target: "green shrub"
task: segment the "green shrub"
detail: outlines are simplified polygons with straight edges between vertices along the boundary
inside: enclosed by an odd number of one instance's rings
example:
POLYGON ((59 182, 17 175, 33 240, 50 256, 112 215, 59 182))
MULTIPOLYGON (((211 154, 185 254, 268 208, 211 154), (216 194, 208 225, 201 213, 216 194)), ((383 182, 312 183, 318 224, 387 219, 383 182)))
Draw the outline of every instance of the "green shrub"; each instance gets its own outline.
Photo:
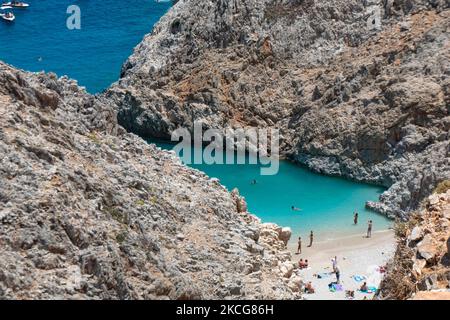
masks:
POLYGON ((95 132, 90 132, 92 133, 89 133, 87 137, 92 141, 98 145, 102 144, 100 139, 95 132))
POLYGON ((116 241, 120 244, 124 242, 126 240, 127 234, 125 231, 120 233, 116 236, 116 241))
POLYGON ((436 187, 434 191, 435 195, 436 194, 446 193, 450 188, 450 180, 445 180, 441 182, 436 186, 436 187))

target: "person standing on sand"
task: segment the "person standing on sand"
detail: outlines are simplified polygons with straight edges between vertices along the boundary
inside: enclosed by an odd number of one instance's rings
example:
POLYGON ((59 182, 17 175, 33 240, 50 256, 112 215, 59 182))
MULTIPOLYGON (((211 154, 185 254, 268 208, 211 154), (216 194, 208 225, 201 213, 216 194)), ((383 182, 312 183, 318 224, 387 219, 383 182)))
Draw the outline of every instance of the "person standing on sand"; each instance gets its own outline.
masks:
POLYGON ((332 266, 333 272, 336 272, 337 266, 337 257, 336 255, 333 259, 332 257, 332 266))
POLYGON ((298 239, 298 245, 297 254, 301 254, 302 245, 302 241, 300 236, 298 239))
POLYGON ((310 237, 310 242, 308 247, 312 247, 314 237, 313 232, 312 230, 310 233, 309 239, 310 237))
POLYGON ((371 238, 372 232, 372 228, 373 224, 372 220, 369 220, 368 225, 367 234, 367 238, 371 238))
POLYGON ((340 284, 340 270, 337 264, 335 268, 336 282, 338 284, 340 284))
POLYGON ((354 215, 354 224, 357 225, 358 223, 358 212, 355 212, 354 215))

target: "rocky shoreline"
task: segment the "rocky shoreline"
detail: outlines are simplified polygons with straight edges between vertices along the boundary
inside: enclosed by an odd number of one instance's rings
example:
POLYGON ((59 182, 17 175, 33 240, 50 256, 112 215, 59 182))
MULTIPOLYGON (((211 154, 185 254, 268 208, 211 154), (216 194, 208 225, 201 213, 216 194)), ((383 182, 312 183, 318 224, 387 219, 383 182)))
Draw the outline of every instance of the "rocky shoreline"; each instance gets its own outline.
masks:
POLYGON ((406 223, 397 226, 397 234, 399 241, 395 257, 389 268, 390 272, 382 284, 380 297, 386 299, 432 299, 437 300, 450 298, 450 276, 450 183, 441 184, 440 190, 428 197, 423 208, 415 213, 411 220, 406 223))

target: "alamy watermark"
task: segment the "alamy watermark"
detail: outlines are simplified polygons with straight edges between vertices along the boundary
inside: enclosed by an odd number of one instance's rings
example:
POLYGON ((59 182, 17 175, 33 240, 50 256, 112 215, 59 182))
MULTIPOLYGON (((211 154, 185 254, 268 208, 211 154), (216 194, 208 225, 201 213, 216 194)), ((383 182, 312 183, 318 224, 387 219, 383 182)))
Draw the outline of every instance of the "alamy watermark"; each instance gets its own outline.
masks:
POLYGON ((367 13, 369 16, 366 22, 368 30, 381 30, 381 10, 379 6, 377 5, 373 5, 369 7, 368 6, 367 13))
MULTIPOLYGON (((77 30, 81 29, 81 8, 77 5, 71 5, 67 7, 66 14, 70 15, 66 18, 66 27, 70 30, 77 30)), ((370 30, 381 30, 381 10, 379 4, 373 4, 368 7, 366 12, 369 16, 367 20, 367 28, 370 30)))
POLYGON ((187 128, 181 128, 173 131, 171 138, 173 142, 178 142, 174 149, 175 153, 180 156, 183 162, 188 165, 195 164, 205 164, 209 165, 216 164, 245 164, 260 165, 260 175, 274 175, 278 173, 279 169, 279 130, 271 128, 266 129, 252 128, 240 128, 234 129, 228 128, 223 130, 213 129, 204 130, 201 122, 194 122, 193 134, 187 128))
POLYGON ((79 6, 75 5, 71 5, 67 8, 66 12, 69 16, 66 21, 66 27, 70 30, 77 30, 81 29, 81 10, 79 6))

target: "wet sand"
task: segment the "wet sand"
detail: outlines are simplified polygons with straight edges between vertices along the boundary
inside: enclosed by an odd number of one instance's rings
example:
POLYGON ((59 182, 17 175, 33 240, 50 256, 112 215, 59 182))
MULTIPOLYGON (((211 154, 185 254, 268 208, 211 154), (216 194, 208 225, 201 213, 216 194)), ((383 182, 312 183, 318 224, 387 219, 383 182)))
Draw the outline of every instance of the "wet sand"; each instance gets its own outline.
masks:
POLYGON ((305 283, 311 281, 316 291, 314 294, 305 294, 304 298, 310 300, 335 300, 346 299, 345 294, 346 290, 355 290, 355 300, 365 299, 363 298, 371 299, 374 294, 367 294, 357 291, 365 280, 358 282, 351 277, 357 275, 366 277, 368 282, 378 286, 381 275, 375 271, 377 267, 385 265, 393 256, 395 249, 395 238, 393 230, 373 232, 372 237, 369 239, 362 235, 344 237, 330 241, 320 242, 320 239, 316 239, 312 247, 307 247, 308 242, 304 240, 302 247, 302 254, 296 255, 297 246, 293 238, 287 246, 292 253, 294 263, 301 259, 308 259, 310 268, 300 271, 300 275, 305 283), (331 259, 336 256, 341 273, 341 280, 340 282, 343 287, 343 291, 333 292, 329 290, 328 284, 336 280, 335 274, 332 273, 332 264, 331 259), (320 278, 313 276, 320 273, 324 277, 320 278))

